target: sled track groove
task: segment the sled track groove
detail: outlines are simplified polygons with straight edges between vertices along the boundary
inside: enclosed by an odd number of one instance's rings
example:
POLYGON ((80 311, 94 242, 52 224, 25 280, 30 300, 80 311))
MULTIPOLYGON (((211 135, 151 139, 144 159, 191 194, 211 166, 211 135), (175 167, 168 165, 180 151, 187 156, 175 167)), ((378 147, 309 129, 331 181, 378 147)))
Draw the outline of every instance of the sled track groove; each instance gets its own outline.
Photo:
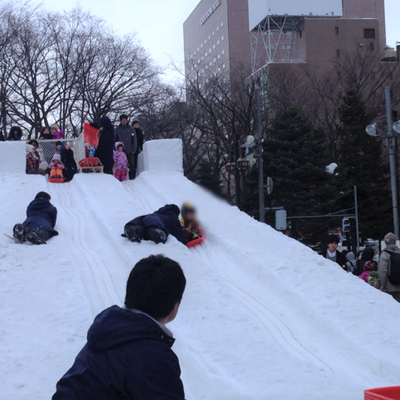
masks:
MULTIPOLYGON (((86 291, 92 312, 95 314, 99 311, 99 300, 103 308, 116 303, 119 299, 115 288, 106 265, 99 254, 91 248, 87 238, 87 233, 84 223, 85 217, 84 213, 80 211, 76 211, 72 204, 71 195, 68 184, 64 184, 63 187, 59 186, 49 187, 50 191, 56 194, 60 205, 65 213, 73 222, 73 230, 72 235, 69 235, 68 240, 78 266, 82 281, 86 291)), ((96 232, 93 226, 91 229, 96 232)))

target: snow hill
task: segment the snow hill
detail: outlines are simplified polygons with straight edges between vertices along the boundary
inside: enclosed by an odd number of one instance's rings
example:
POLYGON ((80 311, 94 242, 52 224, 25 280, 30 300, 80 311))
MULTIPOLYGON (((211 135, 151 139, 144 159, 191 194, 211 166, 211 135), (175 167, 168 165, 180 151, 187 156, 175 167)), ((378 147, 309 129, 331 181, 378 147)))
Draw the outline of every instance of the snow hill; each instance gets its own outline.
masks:
POLYGON ((23 156, 9 157, 10 152, 20 153, 25 150, 18 144, 0 143, 0 224, 2 232, 10 234, 14 223, 23 221, 27 205, 39 190, 48 191, 59 212, 57 227, 60 234, 44 246, 18 245, 4 235, 0 239, 0 400, 50 399, 57 381, 70 366, 85 341, 86 333, 95 315, 108 306, 123 303, 126 280, 131 269, 138 260, 149 255, 162 253, 178 261, 184 269, 188 283, 179 315, 170 326, 177 340, 174 350, 179 355, 188 400, 253 399, 306 400, 361 400, 366 388, 400 384, 400 346, 399 335, 400 305, 389 296, 374 289, 299 243, 252 219, 237 209, 219 200, 186 179, 181 173, 181 159, 169 162, 166 154, 177 155, 181 148, 176 141, 148 142, 143 164, 144 172, 134 181, 121 183, 111 176, 100 174, 77 175, 69 184, 49 184, 43 177, 24 175, 23 156), (135 216, 150 212, 167 203, 181 204, 188 199, 197 206, 207 239, 202 247, 188 249, 171 237, 164 246, 148 243, 134 244, 121 237, 124 224, 135 216))

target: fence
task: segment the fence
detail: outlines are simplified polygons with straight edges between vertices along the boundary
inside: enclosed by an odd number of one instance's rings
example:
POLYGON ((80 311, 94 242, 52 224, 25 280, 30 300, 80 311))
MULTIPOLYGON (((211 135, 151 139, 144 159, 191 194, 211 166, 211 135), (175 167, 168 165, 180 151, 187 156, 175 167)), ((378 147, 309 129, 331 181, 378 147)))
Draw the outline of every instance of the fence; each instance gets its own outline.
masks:
POLYGON ((69 143, 74 153, 74 158, 77 163, 85 157, 85 152, 84 139, 82 133, 79 137, 75 138, 71 138, 56 140, 38 140, 39 146, 38 150, 40 157, 42 161, 48 164, 51 162, 56 151, 56 142, 60 141, 65 144, 69 143))

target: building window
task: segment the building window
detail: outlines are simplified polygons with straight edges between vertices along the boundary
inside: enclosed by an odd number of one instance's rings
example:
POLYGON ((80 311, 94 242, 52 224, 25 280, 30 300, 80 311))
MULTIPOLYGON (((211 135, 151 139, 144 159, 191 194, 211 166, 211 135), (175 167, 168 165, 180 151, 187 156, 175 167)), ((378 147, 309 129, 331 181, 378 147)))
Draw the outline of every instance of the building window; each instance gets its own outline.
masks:
POLYGON ((224 36, 222 36, 221 39, 222 42, 224 40, 224 36))
POLYGON ((222 50, 222 55, 224 55, 225 54, 225 50, 222 50))
POLYGON ((209 54, 211 54, 211 47, 209 50, 209 54))
POLYGON ((337 26, 335 26, 335 35, 339 35, 339 27, 337 26))
POLYGON ((219 60, 221 56, 219 55, 221 54, 218 54, 218 58, 219 60))
POLYGON ((223 64, 222 68, 225 69, 225 64, 223 64))
POLYGON ((213 48, 214 50, 216 46, 216 45, 214 43, 213 48))
POLYGON ((219 39, 217 42, 217 45, 221 44, 220 43, 219 39))
POLYGON ((374 44, 375 43, 371 42, 369 44, 369 48, 372 52, 374 49, 374 44))
POLYGON ((302 38, 302 30, 300 30, 299 33, 299 37, 302 38))
POLYGON ((213 31, 212 34, 213 37, 215 35, 215 31, 213 31))
POLYGON ((219 30, 219 26, 217 26, 216 30, 218 33, 219 30))
POLYGON ((197 51, 198 53, 200 49, 200 48, 198 46, 197 51))
POLYGON ((203 48, 203 42, 201 45, 201 48, 203 48))
POLYGON ((224 23, 222 21, 221 23, 221 27, 223 27, 224 23))
POLYGON ((211 40, 211 35, 209 35, 208 40, 211 40))
POLYGON ((205 45, 207 42, 207 38, 204 43, 205 45))
POLYGON ((340 58, 340 50, 338 49, 336 49, 336 58, 340 58))
POLYGON ((364 29, 364 38, 367 39, 375 39, 376 35, 375 37, 375 29, 364 29))

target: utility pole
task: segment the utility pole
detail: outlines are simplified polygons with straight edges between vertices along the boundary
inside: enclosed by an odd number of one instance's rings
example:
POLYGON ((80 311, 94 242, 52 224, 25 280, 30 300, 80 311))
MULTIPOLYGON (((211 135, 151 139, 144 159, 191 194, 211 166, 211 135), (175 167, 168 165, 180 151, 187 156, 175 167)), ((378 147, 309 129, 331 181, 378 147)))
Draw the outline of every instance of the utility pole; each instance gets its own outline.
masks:
POLYGON ((389 151, 390 167, 391 184, 392 200, 393 213, 394 231, 395 236, 399 241, 399 226, 398 205, 397 190, 396 167, 395 148, 394 144, 395 140, 393 133, 392 113, 391 104, 391 96, 390 87, 385 87, 386 108, 388 131, 388 136, 387 143, 389 151))
POLYGON ((261 118, 261 101, 260 88, 257 83, 255 90, 256 90, 257 112, 257 131, 256 138, 257 151, 256 149, 257 154, 259 173, 259 214, 260 214, 259 218, 260 222, 265 223, 265 204, 264 191, 265 187, 264 182, 263 159, 262 133, 261 118))
POLYGON ((354 186, 354 197, 355 213, 356 231, 356 251, 358 254, 360 241, 359 238, 359 227, 358 208, 358 201, 357 190, 357 186, 354 186))

